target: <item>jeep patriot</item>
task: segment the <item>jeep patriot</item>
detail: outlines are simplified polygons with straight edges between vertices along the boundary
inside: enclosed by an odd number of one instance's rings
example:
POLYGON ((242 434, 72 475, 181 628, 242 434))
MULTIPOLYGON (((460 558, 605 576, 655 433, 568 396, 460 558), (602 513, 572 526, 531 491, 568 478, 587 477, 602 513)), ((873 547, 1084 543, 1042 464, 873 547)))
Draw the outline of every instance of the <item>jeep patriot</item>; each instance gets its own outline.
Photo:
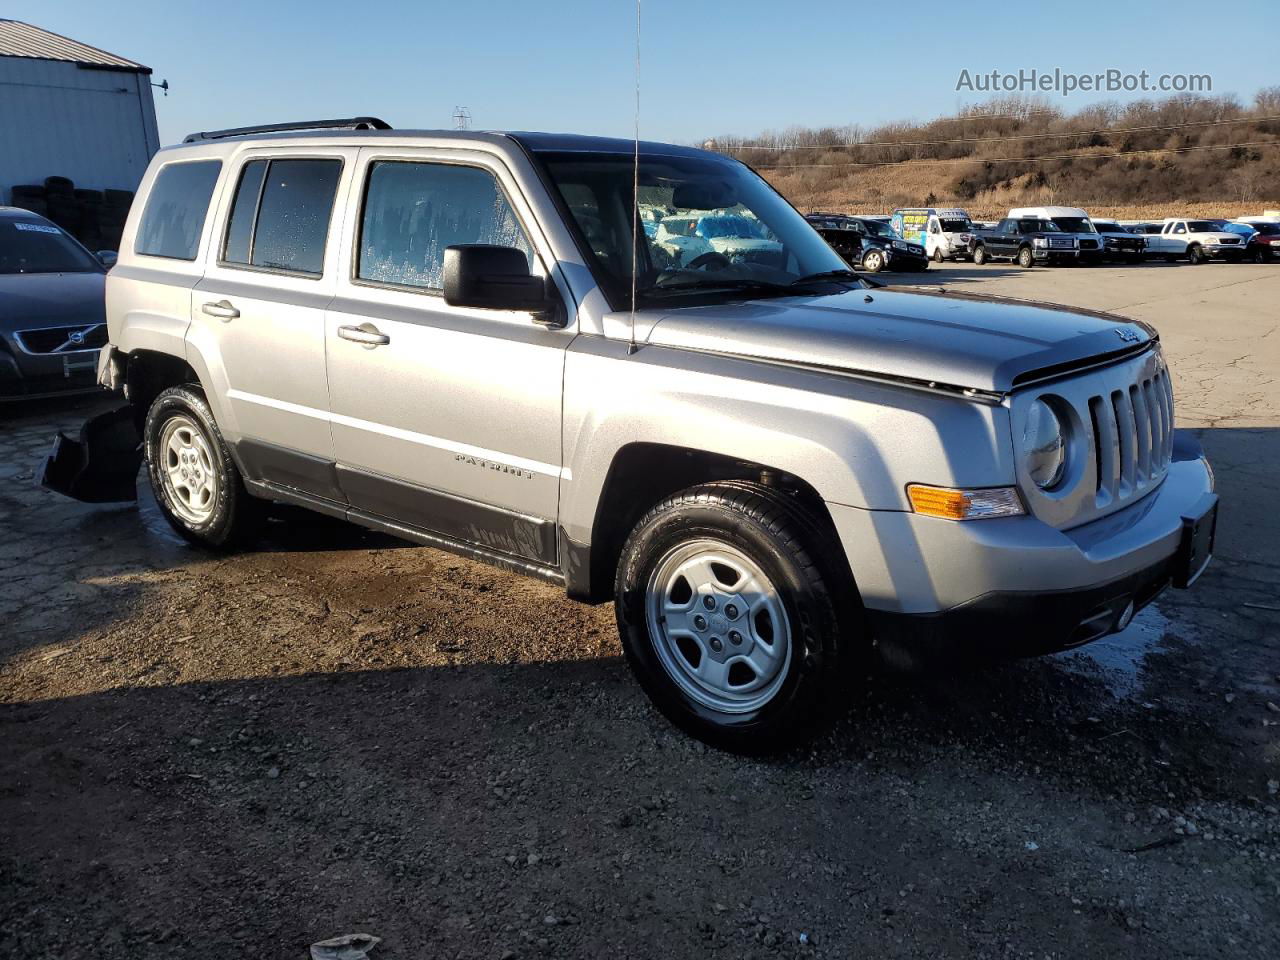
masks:
POLYGON ((581 601, 613 601, 628 663, 659 710, 690 733, 731 750, 759 751, 795 742, 838 708, 856 667, 871 652, 893 664, 1058 651, 1121 629, 1166 586, 1187 587, 1210 559, 1217 507, 1212 473, 1195 440, 1174 428, 1172 384, 1155 329, 1117 316, 944 291, 895 291, 859 277, 776 191, 743 164, 717 153, 663 144, 554 134, 396 131, 369 118, 197 134, 155 156, 141 184, 105 294, 109 341, 99 357, 98 381, 128 401, 57 445, 44 471, 46 485, 85 499, 129 499, 142 456, 159 505, 179 534, 212 550, 248 546, 270 500, 295 504, 556 582, 581 601), (744 218, 767 244, 674 256, 643 229, 647 218, 710 215, 744 218))

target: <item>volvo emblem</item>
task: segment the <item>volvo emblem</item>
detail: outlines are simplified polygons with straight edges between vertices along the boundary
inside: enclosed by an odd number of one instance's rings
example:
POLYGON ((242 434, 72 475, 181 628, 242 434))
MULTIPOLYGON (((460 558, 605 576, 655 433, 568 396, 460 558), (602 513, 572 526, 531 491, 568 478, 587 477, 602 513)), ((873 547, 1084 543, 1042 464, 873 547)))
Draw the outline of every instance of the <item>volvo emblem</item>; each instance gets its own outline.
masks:
POLYGON ((85 332, 77 330, 69 334, 68 339, 70 343, 79 345, 84 343, 85 337, 85 332))
POLYGON ((1126 328, 1115 328, 1115 332, 1123 342, 1137 342, 1141 339, 1138 333, 1126 328))

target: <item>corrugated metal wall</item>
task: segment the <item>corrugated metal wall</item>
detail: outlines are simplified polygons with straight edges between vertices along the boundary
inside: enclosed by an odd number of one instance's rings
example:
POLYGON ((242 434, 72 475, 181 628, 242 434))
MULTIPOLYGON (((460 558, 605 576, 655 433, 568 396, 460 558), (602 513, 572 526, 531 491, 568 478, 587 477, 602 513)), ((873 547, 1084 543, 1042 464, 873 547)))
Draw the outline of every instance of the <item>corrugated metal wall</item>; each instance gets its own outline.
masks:
POLYGON ((0 56, 0 204, 8 201, 10 187, 15 184, 41 184, 47 175, 69 176, 78 187, 134 190, 159 142, 149 74, 87 68, 72 63, 0 56))

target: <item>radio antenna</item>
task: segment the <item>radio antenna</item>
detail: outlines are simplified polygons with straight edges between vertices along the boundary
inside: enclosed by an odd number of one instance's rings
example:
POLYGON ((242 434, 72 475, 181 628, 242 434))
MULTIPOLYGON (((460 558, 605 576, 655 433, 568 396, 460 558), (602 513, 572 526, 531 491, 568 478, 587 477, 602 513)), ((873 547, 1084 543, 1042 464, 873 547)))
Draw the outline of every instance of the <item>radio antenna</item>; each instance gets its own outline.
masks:
POLYGON ((632 245, 631 294, 629 328, 628 357, 638 349, 636 339, 636 314, 639 228, 638 219, 639 154, 641 51, 641 0, 636 0, 635 51, 635 94, 632 225, 631 241, 632 245))

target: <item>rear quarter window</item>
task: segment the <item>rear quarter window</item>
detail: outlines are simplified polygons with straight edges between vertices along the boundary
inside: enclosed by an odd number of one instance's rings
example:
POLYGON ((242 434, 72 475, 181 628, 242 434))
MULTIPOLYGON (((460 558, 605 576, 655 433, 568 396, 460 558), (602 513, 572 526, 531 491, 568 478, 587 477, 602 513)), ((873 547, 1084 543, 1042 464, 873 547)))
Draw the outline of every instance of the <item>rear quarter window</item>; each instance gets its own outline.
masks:
POLYGON ((221 160, 171 162, 160 169, 151 187, 136 234, 134 248, 136 254, 189 261, 195 261, 212 194, 221 169, 221 160))

